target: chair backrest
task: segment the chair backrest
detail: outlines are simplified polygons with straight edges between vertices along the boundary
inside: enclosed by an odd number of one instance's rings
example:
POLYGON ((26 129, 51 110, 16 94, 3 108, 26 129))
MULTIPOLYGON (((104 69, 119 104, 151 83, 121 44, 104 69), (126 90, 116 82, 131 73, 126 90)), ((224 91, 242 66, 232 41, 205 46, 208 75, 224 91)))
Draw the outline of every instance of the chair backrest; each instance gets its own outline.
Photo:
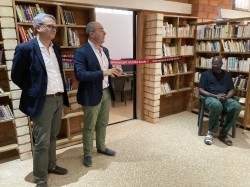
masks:
POLYGON ((121 65, 122 69, 124 73, 132 74, 134 69, 134 65, 121 65))
POLYGON ((125 87, 126 80, 127 82, 129 80, 128 77, 122 76, 120 77, 113 77, 112 80, 114 84, 114 87, 115 91, 124 91, 125 87))

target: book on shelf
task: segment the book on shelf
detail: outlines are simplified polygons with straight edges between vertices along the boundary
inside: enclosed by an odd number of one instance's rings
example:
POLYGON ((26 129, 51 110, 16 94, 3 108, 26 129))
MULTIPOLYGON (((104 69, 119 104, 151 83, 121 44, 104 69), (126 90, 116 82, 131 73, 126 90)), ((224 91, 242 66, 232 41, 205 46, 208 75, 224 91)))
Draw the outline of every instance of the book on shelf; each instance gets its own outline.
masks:
POLYGON ((19 25, 18 24, 18 29, 20 36, 22 42, 23 42, 33 39, 35 37, 32 29, 30 28, 26 29, 25 30, 23 26, 19 25))
POLYGON ((38 14, 40 13, 44 13, 44 9, 42 7, 41 8, 39 4, 35 4, 38 14))
POLYGON ((65 21, 63 12, 62 7, 59 7, 59 10, 61 21, 62 24, 65 25, 65 21))
POLYGON ((63 15, 65 22, 66 25, 75 25, 76 24, 75 21, 74 15, 71 11, 61 10, 63 11, 63 15))
POLYGON ((63 69, 73 69, 74 67, 73 60, 74 56, 72 55, 62 55, 63 69))
POLYGON ((3 63, 4 59, 4 48, 1 48, 0 51, 0 64, 1 66, 4 62, 3 63))
POLYGON ((80 40, 79 35, 77 30, 74 30, 74 32, 71 28, 67 28, 68 41, 68 45, 71 46, 80 46, 80 40))
POLYGON ((4 91, 0 86, 0 94, 3 94, 4 92, 4 91))
POLYGON ((163 37, 176 37, 176 33, 178 32, 176 32, 177 28, 172 25, 174 24, 169 24, 168 22, 164 22, 163 25, 163 37))
POLYGON ((14 116, 9 106, 10 105, 0 105, 0 120, 2 120, 13 119, 14 117, 14 116))
POLYGON ((40 8, 39 4, 35 4, 35 6, 29 5, 16 5, 16 10, 18 21, 22 23, 31 23, 36 15, 40 13, 44 13, 44 9, 42 7, 40 8))
POLYGON ((19 25, 18 24, 18 29, 20 36, 22 42, 26 42, 27 40, 27 39, 23 26, 19 25))
POLYGON ((170 85, 166 82, 167 83, 162 83, 161 86, 161 93, 164 94, 171 94, 171 89, 170 85))

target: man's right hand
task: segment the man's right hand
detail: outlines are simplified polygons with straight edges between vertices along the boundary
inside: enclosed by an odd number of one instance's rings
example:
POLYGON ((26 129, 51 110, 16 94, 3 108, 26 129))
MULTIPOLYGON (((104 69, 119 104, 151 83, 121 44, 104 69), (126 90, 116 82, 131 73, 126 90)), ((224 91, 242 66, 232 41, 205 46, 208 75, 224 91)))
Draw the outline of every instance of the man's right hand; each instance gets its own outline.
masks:
POLYGON ((225 101, 227 98, 226 94, 222 93, 219 94, 218 95, 217 93, 216 98, 221 101, 225 101))
POLYGON ((112 76, 112 77, 116 76, 120 76, 122 74, 122 70, 119 68, 112 68, 110 69, 109 69, 105 71, 103 71, 105 77, 106 76, 112 76))

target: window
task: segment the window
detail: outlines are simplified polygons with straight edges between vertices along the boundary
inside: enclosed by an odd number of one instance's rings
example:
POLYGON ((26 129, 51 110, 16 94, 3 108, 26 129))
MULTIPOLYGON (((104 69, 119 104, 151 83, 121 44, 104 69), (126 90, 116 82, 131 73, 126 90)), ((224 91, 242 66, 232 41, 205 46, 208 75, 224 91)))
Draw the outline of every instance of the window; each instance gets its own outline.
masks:
POLYGON ((241 10, 250 11, 250 5, 249 7, 250 3, 250 0, 234 0, 234 9, 239 10, 241 10))

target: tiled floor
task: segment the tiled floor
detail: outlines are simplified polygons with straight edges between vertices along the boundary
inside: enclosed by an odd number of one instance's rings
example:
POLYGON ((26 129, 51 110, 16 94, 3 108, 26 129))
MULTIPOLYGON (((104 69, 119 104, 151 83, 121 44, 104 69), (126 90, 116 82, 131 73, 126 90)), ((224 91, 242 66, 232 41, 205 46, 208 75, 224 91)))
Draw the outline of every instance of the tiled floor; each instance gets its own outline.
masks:
MULTIPOLYGON (((69 173, 65 176, 61 176, 50 174, 48 179, 49 187, 65 186, 74 187, 178 187, 176 186, 186 187, 250 187, 250 132, 242 129, 237 129, 236 138, 231 140, 233 140, 234 146, 229 147, 220 142, 216 137, 214 140, 214 144, 210 146, 203 144, 204 136, 197 136, 197 115, 187 112, 183 112, 167 117, 161 118, 159 123, 153 124, 138 120, 132 120, 114 125, 108 126, 106 143, 109 148, 115 149, 117 153, 115 157, 110 157, 99 154, 94 149, 92 157, 93 163, 92 167, 87 168, 82 165, 82 145, 73 146, 65 149, 58 150, 58 165, 63 166, 69 169, 69 173)), ((21 186, 25 187, 34 186, 32 174, 32 159, 24 161, 16 160, 0 164, 0 186, 3 187, 21 186)))

